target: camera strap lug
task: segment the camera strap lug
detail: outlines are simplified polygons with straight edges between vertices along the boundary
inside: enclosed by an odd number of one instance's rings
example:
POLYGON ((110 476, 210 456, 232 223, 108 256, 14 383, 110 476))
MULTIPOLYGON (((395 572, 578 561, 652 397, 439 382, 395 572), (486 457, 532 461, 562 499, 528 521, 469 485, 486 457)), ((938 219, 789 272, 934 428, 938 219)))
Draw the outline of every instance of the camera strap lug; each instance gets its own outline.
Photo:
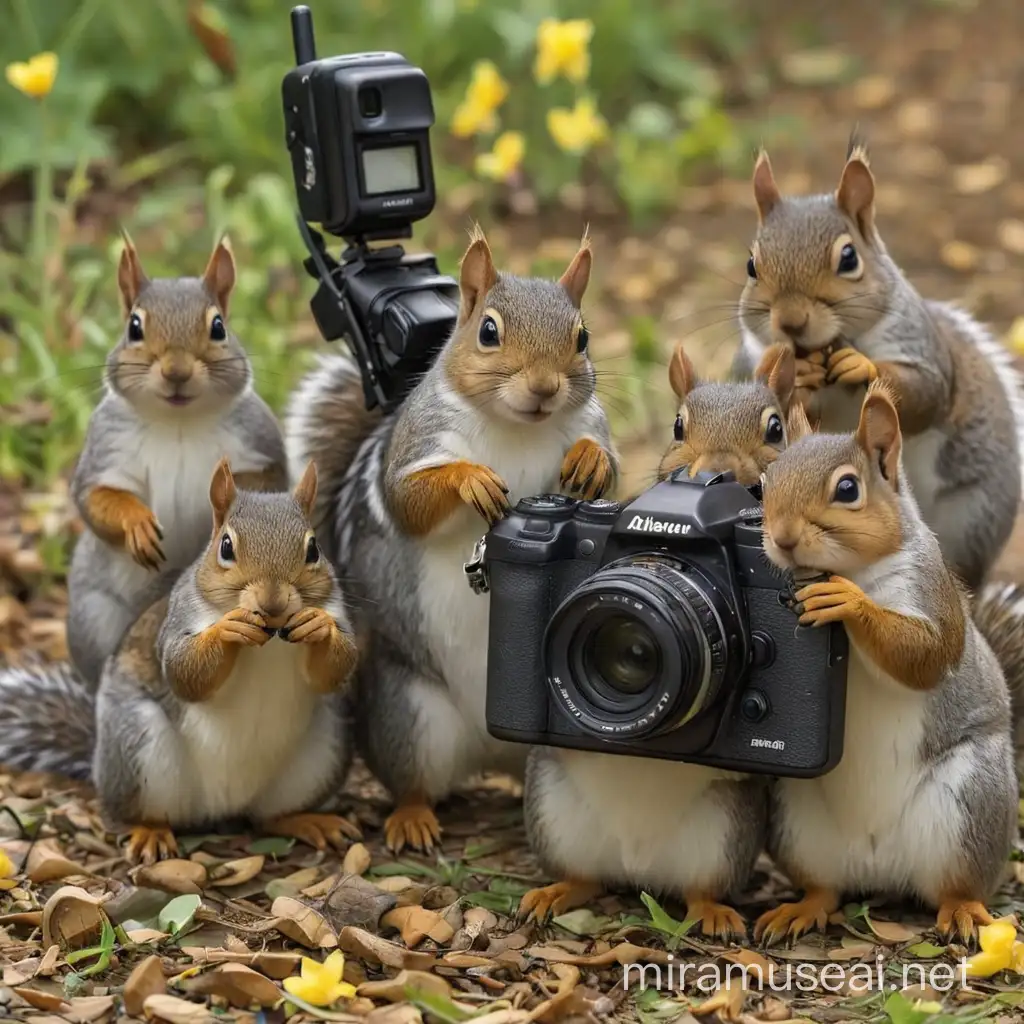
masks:
POLYGON ((485 594, 489 592, 489 582, 486 568, 484 564, 486 545, 486 537, 481 537, 475 544, 470 561, 464 563, 463 568, 470 586, 475 594, 485 594))

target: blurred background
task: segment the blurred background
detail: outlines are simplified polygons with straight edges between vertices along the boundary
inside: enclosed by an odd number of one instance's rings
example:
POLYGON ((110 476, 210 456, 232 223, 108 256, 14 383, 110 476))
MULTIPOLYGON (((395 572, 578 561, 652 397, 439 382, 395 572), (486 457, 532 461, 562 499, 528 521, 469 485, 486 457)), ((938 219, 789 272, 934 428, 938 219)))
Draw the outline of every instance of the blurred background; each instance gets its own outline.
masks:
MULTIPOLYGON (((1016 0, 869 0, 843 5, 804 0, 773 4, 736 0, 312 0, 320 56, 371 48, 395 49, 427 70, 438 116, 432 139, 439 200, 434 215, 418 226, 412 249, 434 251, 452 274, 474 218, 484 225, 500 266, 522 273, 560 274, 589 222, 597 261, 585 306, 609 412, 627 465, 627 488, 648 482, 675 416, 665 368, 672 344, 682 339, 704 373, 724 374, 736 342, 734 315, 755 220, 749 180, 756 148, 767 145, 782 191, 833 190, 853 127, 867 139, 878 184, 878 223, 891 252, 924 294, 961 301, 1024 352, 1024 128, 1016 98, 1024 91, 1024 6, 1016 0)), ((314 283, 304 275, 280 110, 280 79, 292 61, 287 0, 0 0, 0 267, 0 656, 29 647, 57 657, 63 653, 62 574, 76 527, 65 484, 101 386, 102 360, 121 330, 115 274, 121 225, 132 234, 150 276, 201 273, 217 232, 230 231, 241 274, 232 304, 233 326, 252 354, 258 391, 277 409, 320 345, 307 305, 314 283)))

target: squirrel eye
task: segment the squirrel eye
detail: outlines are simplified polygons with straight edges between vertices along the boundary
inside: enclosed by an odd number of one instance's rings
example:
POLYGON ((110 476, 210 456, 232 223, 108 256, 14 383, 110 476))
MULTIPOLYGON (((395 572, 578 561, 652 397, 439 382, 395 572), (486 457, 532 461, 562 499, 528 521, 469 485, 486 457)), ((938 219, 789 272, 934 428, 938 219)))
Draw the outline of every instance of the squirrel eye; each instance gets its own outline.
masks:
POLYGON ((581 324, 578 329, 577 338, 577 353, 584 353, 587 349, 589 338, 589 332, 587 328, 581 324))
POLYGON ((212 319, 210 325, 210 339, 219 342, 226 340, 226 329, 221 315, 217 314, 212 319))
POLYGON ((316 564, 320 559, 320 551, 315 537, 310 535, 307 545, 305 559, 306 564, 316 564))
POLYGON ((684 428, 681 415, 677 415, 674 422, 673 429, 673 434, 674 438, 678 443, 684 440, 684 428))
POLYGON ((845 475, 837 482, 833 500, 840 503, 847 504, 852 504, 858 501, 860 494, 860 488, 858 480, 853 475, 845 475))
POLYGON ((773 413, 768 419, 765 428, 765 441, 770 444, 780 444, 784 439, 784 434, 783 425, 781 419, 777 414, 773 413))
POLYGON ((860 267, 860 258, 854 245, 848 243, 841 248, 837 269, 837 274, 842 275, 856 273, 860 267))
POLYGON ((144 332, 141 318, 138 314, 132 313, 129 318, 128 322, 127 335, 129 342, 138 343, 144 340, 144 332))
POLYGON ((753 280, 757 280, 757 275, 755 263, 753 255, 748 258, 747 265, 747 273, 749 278, 753 280))
POLYGON ((218 551, 218 561, 223 565, 230 564, 235 561, 235 555, 233 543, 229 534, 225 533, 221 539, 218 551))
POLYGON ((500 343, 500 336, 498 327, 496 321, 490 316, 485 316, 482 321, 479 330, 478 339, 480 344, 484 347, 497 347, 500 343))

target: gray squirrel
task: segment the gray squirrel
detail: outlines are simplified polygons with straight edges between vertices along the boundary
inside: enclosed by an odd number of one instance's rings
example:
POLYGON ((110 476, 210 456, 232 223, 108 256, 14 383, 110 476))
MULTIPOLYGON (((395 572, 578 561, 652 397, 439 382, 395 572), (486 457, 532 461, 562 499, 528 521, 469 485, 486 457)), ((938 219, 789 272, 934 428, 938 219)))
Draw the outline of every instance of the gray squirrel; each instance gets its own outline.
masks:
POLYGON ((331 518, 337 543, 332 556, 351 582, 362 656, 357 674, 356 738, 369 767, 390 790, 397 805, 385 824, 388 846, 430 848, 441 833, 433 807, 458 783, 486 768, 522 775, 527 748, 491 738, 485 724, 489 598, 472 593, 462 569, 478 539, 521 497, 560 489, 576 497, 593 498, 611 492, 618 474, 608 424, 595 392, 595 373, 588 355, 588 334, 580 309, 591 271, 591 249, 586 239, 558 282, 497 272, 487 242, 477 228, 460 267, 460 308, 454 332, 428 371, 397 412, 385 417, 365 412, 358 368, 347 356, 330 355, 299 389, 284 421, 292 466, 312 458, 332 467, 333 478, 325 479, 317 519, 331 518))
POLYGON ((736 377, 747 378, 768 344, 783 340, 797 355, 797 398, 805 405, 810 421, 826 430, 843 432, 855 429, 865 386, 877 377, 890 382, 899 409, 904 440, 903 464, 925 522, 936 534, 947 563, 971 589, 977 589, 997 559, 1012 531, 1021 503, 1024 444, 1024 390, 1008 352, 972 317, 952 304, 921 298, 890 256, 875 224, 874 181, 865 149, 853 139, 836 193, 798 197, 780 195, 767 154, 762 151, 752 176, 759 221, 747 266, 747 281, 740 300, 741 343, 733 367, 736 377))
POLYGON ((103 669, 97 694, 86 688, 69 664, 0 670, 0 762, 18 770, 49 770, 96 783, 102 811, 112 829, 129 833, 127 859, 148 862, 177 853, 175 833, 245 816, 268 833, 294 837, 322 849, 360 835, 358 829, 340 815, 315 812, 341 790, 352 757, 347 693, 357 658, 348 613, 328 559, 321 554, 309 522, 317 487, 316 466, 309 465, 292 493, 238 490, 226 459, 216 466, 209 486, 207 544, 197 560, 175 577, 168 593, 140 613, 103 669))
POLYGON ((117 274, 125 320, 124 333, 105 361, 105 394, 93 414, 71 485, 72 498, 86 526, 75 547, 69 572, 68 644, 72 661, 87 686, 96 687, 105 660, 166 574, 181 570, 195 559, 208 541, 207 480, 221 457, 229 457, 241 487, 282 491, 287 485, 287 460, 280 428, 274 415, 252 388, 252 369, 246 353, 229 326, 228 307, 235 280, 235 263, 226 238, 217 242, 202 278, 149 279, 127 234, 117 274))

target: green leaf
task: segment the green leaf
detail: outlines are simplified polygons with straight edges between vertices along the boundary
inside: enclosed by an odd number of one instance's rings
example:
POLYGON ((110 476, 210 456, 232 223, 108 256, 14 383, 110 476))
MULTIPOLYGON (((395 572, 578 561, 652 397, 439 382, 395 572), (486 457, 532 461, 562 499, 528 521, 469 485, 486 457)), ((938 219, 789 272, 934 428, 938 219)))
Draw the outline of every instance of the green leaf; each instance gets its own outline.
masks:
POLYGON ((178 846, 184 854, 191 854, 208 842, 215 842, 224 838, 215 834, 205 834, 207 835, 189 836, 184 836, 178 839, 178 846))
POLYGON ((907 947, 905 952, 910 955, 920 959, 930 959, 940 956, 946 952, 946 946, 938 946, 925 941, 907 947))
POLYGON ((109 920, 104 915, 102 925, 100 943, 96 946, 68 953, 65 958, 66 962, 70 965, 94 956, 98 957, 96 963, 83 970, 76 972, 81 979, 101 972, 107 969, 111 961, 114 949, 115 934, 114 929, 109 920))
POLYGON ((915 1009, 912 1003, 899 992, 893 992, 883 1006, 891 1024, 923 1024, 927 1021, 931 1024, 946 1024, 946 1022, 954 1022, 957 1018, 946 1014, 936 1014, 927 1010, 915 1009))
POLYGON ((445 1024, 460 1024, 471 1019, 475 1015, 461 1009, 445 996, 407 987, 406 996, 409 1002, 445 1024))
POLYGON ((553 923, 579 936, 592 936, 597 935, 613 926, 615 922, 612 918, 604 915, 598 915, 584 907, 553 918, 553 923))
POLYGON ((482 890, 463 895, 460 901, 471 906, 478 906, 506 916, 512 916, 519 902, 517 898, 492 892, 482 890))
POLYGON ((438 874, 436 870, 427 866, 411 862, 394 862, 374 866, 367 872, 367 876, 378 877, 392 877, 403 876, 437 878, 438 874))
POLYGON ((847 919, 852 923, 859 919, 867 920, 870 908, 869 903, 865 902, 860 904, 854 903, 850 903, 844 906, 843 911, 847 919))
POLYGON ((657 901, 647 892, 641 892, 641 899, 651 916, 650 924, 656 929, 670 935, 674 935, 683 924, 674 918, 661 908, 657 901))
POLYGON ((296 842, 295 838, 281 837, 266 837, 254 841, 249 844, 247 849, 250 854, 260 854, 277 857, 284 856, 290 852, 296 842))
POLYGON ((175 936, 191 924, 195 914, 202 902, 200 895, 188 894, 177 897, 169 902, 161 911, 158 917, 158 928, 175 936))

